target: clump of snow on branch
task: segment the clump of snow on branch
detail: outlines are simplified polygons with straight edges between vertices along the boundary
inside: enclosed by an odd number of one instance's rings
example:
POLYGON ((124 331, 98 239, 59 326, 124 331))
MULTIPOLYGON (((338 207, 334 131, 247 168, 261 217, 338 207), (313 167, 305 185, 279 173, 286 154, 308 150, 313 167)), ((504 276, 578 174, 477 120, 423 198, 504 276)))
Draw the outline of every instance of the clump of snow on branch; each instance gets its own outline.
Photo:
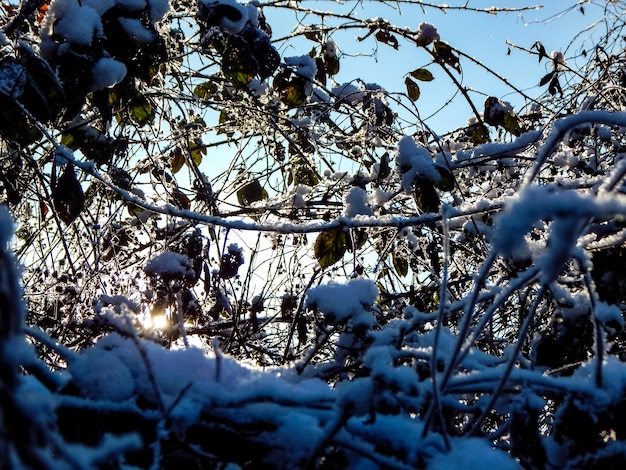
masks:
POLYGON ((346 83, 335 87, 330 91, 336 96, 338 100, 343 100, 349 103, 353 103, 362 100, 366 95, 363 88, 359 87, 352 83, 346 83))
POLYGON ((127 72, 126 66, 122 63, 114 59, 105 57, 98 60, 95 64, 92 70, 92 77, 93 81, 91 87, 91 89, 95 91, 110 87, 123 80, 127 72))
POLYGON ((435 26, 429 23, 422 23, 418 25, 418 29, 415 40, 417 45, 425 46, 434 42, 440 40, 440 36, 435 26))
POLYGON ((306 200, 305 196, 311 193, 311 187, 306 185, 298 184, 293 190, 293 197, 292 202, 295 208, 306 208, 306 200))
POLYGON ((50 5, 49 9, 42 23, 41 33, 41 37, 44 43, 50 40, 53 34, 61 36, 71 43, 83 46, 90 46, 94 37, 103 33, 101 18, 97 11, 90 6, 82 5, 75 0, 54 0, 50 5))
POLYGON ((13 231, 14 225, 11 216, 9 212, 5 206, 0 206, 0 249, 4 249, 4 248, 8 243, 13 235, 13 231))
MULTIPOLYGON (((523 246, 525 236, 536 223, 544 219, 556 217, 577 218, 588 216, 592 214, 596 207, 593 200, 570 191, 555 191, 550 187, 538 187, 534 186, 526 189, 509 203, 506 209, 497 219, 497 230, 494 236, 494 248, 497 253, 507 256, 512 254, 523 246)), ((562 231, 557 230, 555 235, 562 234, 562 231)), ((553 241, 558 244, 558 239, 553 241)))
POLYGON ((558 71, 563 70, 566 65, 566 60, 564 55, 563 52, 554 50, 551 54, 553 70, 558 71))
POLYGON ((330 282, 310 289, 307 294, 306 303, 307 308, 315 309, 323 313, 330 322, 341 322, 352 318, 353 324, 372 325, 373 317, 369 310, 379 294, 378 286, 371 279, 359 278, 350 280, 345 284, 330 282))
POLYGON ((402 183, 402 187, 407 193, 411 192, 413 184, 418 177, 422 177, 432 181, 436 181, 440 179, 440 175, 434 166, 430 155, 427 149, 418 146, 413 138, 409 136, 403 136, 399 142, 396 157, 396 166, 401 175, 402 183))
POLYGON ((508 455, 504 452, 492 449, 490 445, 484 439, 474 438, 465 438, 461 439, 456 439, 452 442, 450 452, 437 454, 433 459, 428 462, 428 470, 457 470, 455 469, 472 470, 497 469, 500 470, 521 470, 522 466, 508 455))
POLYGON ((307 55, 302 56, 286 57, 285 59, 285 63, 295 68, 296 73, 309 81, 313 81, 315 76, 317 72, 317 66, 313 58, 307 55))
POLYGON ((139 19, 132 18, 128 18, 120 17, 118 21, 128 36, 135 41, 141 43, 150 43, 156 39, 156 33, 147 29, 139 19))
POLYGON ((337 55, 337 46, 335 42, 331 39, 330 39, 325 42, 324 47, 325 55, 329 58, 335 58, 337 55))
POLYGON ((177 253, 171 252, 164 252, 157 255, 148 261, 144 267, 144 272, 150 276, 159 276, 164 279, 183 279, 193 277, 194 274, 193 265, 188 256, 177 253))
POLYGON ((101 294, 93 303, 93 308, 96 313, 101 313, 105 307, 112 308, 115 313, 120 314, 124 313, 124 311, 129 310, 133 312, 138 313, 141 309, 139 304, 125 296, 121 295, 111 295, 101 294))
POLYGON ((368 206, 368 196, 367 191, 359 187, 354 187, 348 192, 344 198, 344 207, 343 212, 344 216, 352 218, 358 215, 362 215, 369 216, 373 215, 373 211, 371 207, 368 206))
POLYGON ((618 326, 619 328, 623 328, 625 323, 619 306, 611 304, 604 302, 597 302, 594 312, 596 318, 602 323, 610 327, 613 326, 618 326))
MULTIPOLYGON (((150 17, 153 22, 161 21, 170 9, 170 0, 146 0, 149 6, 150 12, 150 17)), ((133 0, 117 0, 117 4, 122 4, 133 0)))
POLYGON ((234 0, 200 0, 200 2, 210 9, 223 9, 228 11, 228 14, 219 15, 219 27, 226 33, 231 35, 238 34, 243 29, 249 18, 249 7, 241 4, 234 0))

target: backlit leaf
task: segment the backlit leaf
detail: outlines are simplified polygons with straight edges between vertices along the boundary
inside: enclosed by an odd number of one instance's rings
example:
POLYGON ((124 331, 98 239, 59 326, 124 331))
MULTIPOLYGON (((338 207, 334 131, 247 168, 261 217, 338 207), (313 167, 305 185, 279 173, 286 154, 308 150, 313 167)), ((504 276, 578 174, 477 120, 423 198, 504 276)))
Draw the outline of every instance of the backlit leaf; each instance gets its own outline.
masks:
POLYGON ((532 51, 532 49, 536 49, 538 53, 538 60, 540 63, 543 58, 549 58, 549 57, 544 46, 543 45, 540 41, 536 41, 531 48, 532 51))
POLYGON ((382 155, 381 160, 379 165, 378 174, 378 180, 382 180, 386 178, 390 175, 391 171, 389 156, 389 154, 390 153, 386 152, 382 155))
POLYGON ((222 57, 222 72, 226 78, 230 80, 233 85, 237 87, 247 86, 258 72, 258 64, 252 53, 248 44, 241 36, 236 35, 232 35, 228 37, 222 57))
POLYGON ((187 210, 191 209, 191 202, 187 195, 185 195, 180 189, 176 189, 171 193, 170 202, 180 209, 187 210))
POLYGON ((503 118, 504 122, 503 126, 507 131, 516 136, 518 136, 521 134, 522 130, 519 124, 519 122, 516 116, 509 114, 505 114, 503 118))
POLYGON ((563 92, 558 79, 558 75, 555 74, 553 78, 551 79, 548 90, 551 95, 555 95, 558 92, 562 96, 563 92))
POLYGON ((293 156, 291 173, 289 176, 289 184, 310 186, 311 187, 315 186, 319 183, 320 179, 317 173, 305 157, 297 156, 293 156))
POLYGON ((171 169, 173 174, 176 174, 181 169, 185 162, 185 159, 182 150, 177 146, 170 155, 170 163, 171 169))
POLYGON ((413 101, 415 101, 420 98, 419 97, 421 93, 420 89, 417 83, 408 77, 405 78, 405 83, 407 90, 407 94, 409 98, 413 101))
POLYGON ((417 206, 425 213, 439 212, 440 206, 440 198, 432 182, 425 178, 418 178, 415 184, 415 188, 414 193, 417 206))
POLYGON ((489 130, 483 124, 477 125, 479 124, 472 126, 471 131, 471 138, 474 144, 482 144, 488 142, 490 138, 489 135, 489 130))
POLYGON ((375 35, 376 39, 381 42, 390 46, 397 50, 399 48, 399 44, 397 38, 393 35, 387 31, 379 30, 375 35))
POLYGON ((267 198, 268 196, 266 191, 264 191, 258 179, 255 179, 247 183, 237 191, 237 198, 240 205, 244 207, 256 202, 267 198))
POLYGON ((64 105, 65 97, 63 89, 56 75, 46 61, 32 54, 26 54, 22 60, 28 74, 28 79, 24 91, 24 95, 20 98, 20 102, 37 118, 46 121, 50 121, 60 114, 64 105))
POLYGON ((67 164, 61 175, 57 180, 52 190, 52 195, 54 207, 59 217, 64 223, 69 224, 73 222, 80 214, 83 209, 85 200, 84 193, 75 173, 73 166, 67 164))
POLYGON ((414 78, 421 81, 430 81, 434 80, 434 77, 430 71, 424 68, 420 68, 410 72, 410 75, 414 78))
POLYGON ((445 191, 452 191, 454 188, 454 177, 452 173, 451 173, 449 169, 439 165, 435 165, 435 169, 437 170, 440 175, 440 179, 433 182, 434 186, 439 189, 445 191))
POLYGON ((555 71, 552 71, 545 75, 544 75, 540 81, 539 86, 543 86, 545 85, 551 80, 555 73, 555 71))
POLYGON ((70 133, 68 132, 64 132, 61 136, 61 144, 75 151, 78 147, 75 140, 74 136, 70 133))
POLYGON ((319 42, 321 41, 322 37, 320 32, 319 29, 314 29, 312 28, 316 28, 314 24, 313 26, 311 26, 303 32, 304 37, 312 41, 320 43, 319 42))
POLYGON ((219 128, 218 126, 217 134, 225 134, 230 138, 235 133, 231 129, 227 124, 231 121, 231 116, 223 108, 220 112, 218 120, 219 128))
POLYGON ((143 208, 133 203, 129 202, 126 207, 129 214, 130 215, 134 217, 137 217, 144 212, 143 208))
POLYGON ((290 107, 296 107, 300 105, 305 101, 307 96, 305 88, 306 82, 302 77, 296 76, 292 78, 279 72, 274 79, 273 84, 274 88, 280 93, 281 99, 284 103, 290 107))
POLYGON ((327 74, 330 76, 337 75, 335 74, 339 73, 340 68, 340 64, 339 59, 337 56, 331 57, 325 54, 324 60, 327 74))
POLYGON ((206 148, 201 139, 196 139, 189 142, 189 152, 191 159, 196 166, 198 166, 201 164, 203 156, 206 154, 206 148))
POLYGON ((440 63, 448 65, 455 69, 459 73, 461 73, 459 59, 454 53, 450 45, 445 42, 441 41, 434 41, 433 46, 435 59, 440 63))
POLYGON ((194 89, 193 94, 197 97, 201 99, 207 99, 213 96, 218 90, 217 86, 214 82, 210 81, 206 81, 198 85, 194 89))
POLYGON ((320 57, 315 58, 316 66, 317 70, 316 71, 315 80, 319 82, 321 86, 325 87, 327 82, 327 76, 326 65, 324 59, 320 57))
POLYGON ((321 268, 325 268, 329 267, 341 260, 346 250, 346 235, 342 228, 336 228, 319 234, 314 244, 314 254, 321 268))
POLYGON ((41 219, 45 219, 48 213, 49 213, 49 209, 48 207, 43 200, 40 199, 39 202, 39 211, 41 219))
POLYGON ((409 267, 409 263, 406 257, 399 255, 395 250, 392 254, 392 260, 394 268, 399 276, 403 277, 407 275, 409 267))
POLYGON ((154 110, 148 100, 142 93, 138 92, 129 103, 129 112, 131 120, 140 126, 150 123, 154 120, 155 116, 154 110))

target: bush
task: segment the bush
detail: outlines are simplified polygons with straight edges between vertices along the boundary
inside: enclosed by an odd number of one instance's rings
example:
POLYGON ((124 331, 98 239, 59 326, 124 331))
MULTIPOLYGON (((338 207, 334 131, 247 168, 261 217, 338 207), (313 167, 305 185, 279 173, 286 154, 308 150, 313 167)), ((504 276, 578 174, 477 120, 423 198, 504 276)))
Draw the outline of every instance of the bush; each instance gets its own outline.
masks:
POLYGON ((539 41, 525 51, 547 64, 549 72, 537 81, 546 93, 534 99, 516 90, 527 105, 518 109, 489 92, 479 107, 457 77, 468 56, 445 41, 434 26, 423 22, 412 31, 383 20, 361 20, 348 11, 322 12, 296 2, 275 3, 264 8, 230 1, 54 1, 5 3, 0 78, 1 193, 5 206, 0 213, 0 468, 20 468, 622 468, 624 460, 625 387, 622 248, 626 213, 623 98, 622 1, 603 4, 603 22, 610 26, 597 43, 579 45, 586 54, 581 68, 559 51, 549 55, 539 41), (403 94, 360 80, 335 82, 346 58, 335 43, 337 31, 360 29, 359 41, 385 46, 411 45, 431 63, 407 73, 403 94), (474 113, 466 126, 440 137, 419 116, 420 85, 434 79, 433 70, 443 71, 474 113), (291 10, 324 21, 299 24, 287 40, 272 37, 271 8, 291 10), (283 58, 287 45, 305 53, 283 58))

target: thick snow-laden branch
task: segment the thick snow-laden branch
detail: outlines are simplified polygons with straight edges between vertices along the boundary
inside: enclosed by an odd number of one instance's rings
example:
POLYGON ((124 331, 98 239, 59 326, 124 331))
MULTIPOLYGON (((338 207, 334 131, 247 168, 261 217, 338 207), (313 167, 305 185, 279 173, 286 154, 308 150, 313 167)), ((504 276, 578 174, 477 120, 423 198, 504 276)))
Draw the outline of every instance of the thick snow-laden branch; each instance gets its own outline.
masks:
POLYGON ((552 125, 551 131, 546 140, 538 151, 535 163, 526 173, 523 178, 522 187, 530 185, 535 179, 547 159, 556 149, 558 145, 570 131, 579 126, 585 124, 600 124, 624 127, 626 126, 626 113, 622 112, 612 112, 600 110, 587 110, 566 117, 558 120, 552 125))
MULTIPOLYGON (((441 214, 431 213, 413 217, 387 216, 369 216, 341 217, 329 222, 321 220, 303 223, 296 223, 280 221, 263 223, 253 222, 199 213, 191 210, 180 209, 170 204, 158 205, 150 203, 134 194, 115 185, 104 175, 100 172, 92 162, 85 162, 75 159, 70 150, 64 147, 60 147, 57 151, 57 158, 60 163, 70 163, 96 179, 110 189, 114 191, 125 201, 136 205, 149 212, 175 217, 204 225, 212 225, 224 227, 228 229, 261 232, 270 232, 284 234, 297 234, 312 233, 340 228, 352 228, 385 227, 401 228, 427 225, 441 220, 441 214)), ((472 208, 460 210, 452 208, 448 209, 449 218, 465 217, 498 210, 503 206, 499 203, 495 202, 488 207, 472 208)))

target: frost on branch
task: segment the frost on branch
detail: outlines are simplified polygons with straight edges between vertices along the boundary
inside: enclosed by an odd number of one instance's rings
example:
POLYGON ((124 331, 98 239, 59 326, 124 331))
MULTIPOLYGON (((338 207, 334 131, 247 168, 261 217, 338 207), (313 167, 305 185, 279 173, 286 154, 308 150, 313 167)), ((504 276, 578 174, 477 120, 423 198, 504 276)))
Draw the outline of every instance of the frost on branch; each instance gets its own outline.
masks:
POLYGON ((152 277, 160 277, 166 281, 173 280, 193 279, 194 273, 193 266, 191 260, 185 255, 172 252, 165 252, 157 255, 148 261, 144 267, 144 272, 152 277))
MULTIPOLYGON (((8 215, 0 217, 0 396, 0 467, 60 469, 141 468, 622 468, 626 447, 624 378, 626 271, 624 178, 626 170, 624 99, 623 2, 602 4, 610 35, 600 44, 577 44, 562 50, 593 52, 593 57, 548 55, 538 41, 532 48, 510 47, 548 70, 537 91, 513 77, 499 81, 506 90, 485 87, 472 76, 472 67, 485 65, 461 44, 442 42, 436 25, 413 22, 427 4, 403 1, 398 23, 362 16, 371 12, 368 2, 332 2, 321 11, 315 2, 273 2, 130 0, 54 0, 1 6, 3 55, 0 64, 0 195, 18 230, 11 236, 8 215), (393 89, 355 62, 411 50, 410 63, 398 61, 407 91, 393 89), (427 115, 426 88, 439 85, 472 117, 459 129, 440 129, 436 117, 458 107, 441 102, 434 118, 427 115), (8 242, 23 269, 23 297, 8 242)), ((449 13, 491 14, 512 8, 475 11, 465 6, 440 6, 449 13)), ((377 7, 394 8, 394 2, 369 2, 377 7)))

